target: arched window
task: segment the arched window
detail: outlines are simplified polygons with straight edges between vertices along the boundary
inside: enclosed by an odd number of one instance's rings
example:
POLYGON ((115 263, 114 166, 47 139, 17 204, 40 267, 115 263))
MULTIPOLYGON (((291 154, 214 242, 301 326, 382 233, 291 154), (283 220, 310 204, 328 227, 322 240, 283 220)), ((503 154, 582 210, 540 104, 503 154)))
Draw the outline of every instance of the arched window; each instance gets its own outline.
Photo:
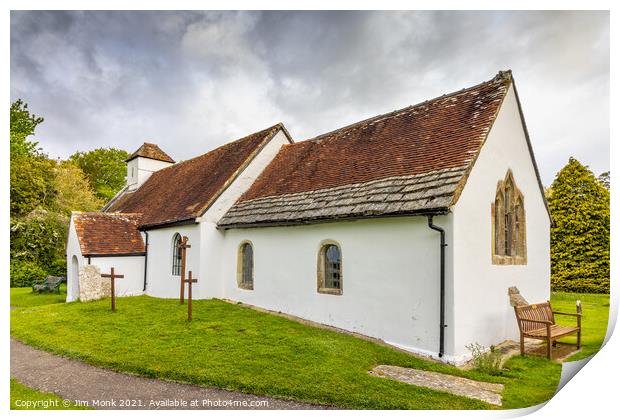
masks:
POLYGON ((502 265, 517 264, 526 264, 525 212, 523 202, 523 196, 515 184, 512 173, 509 169, 504 180, 498 182, 495 201, 492 205, 493 247, 493 263, 502 265))
POLYGON ((176 233, 173 238, 172 245, 172 275, 179 276, 181 275, 181 250, 179 249, 179 245, 181 241, 181 235, 178 233, 176 233))
POLYGON ((318 292, 323 293, 338 294, 342 294, 342 262, 341 251, 339 245, 332 241, 324 241, 321 247, 318 258, 318 292))
POLYGON ((240 244, 238 251, 237 279, 238 287, 249 290, 253 290, 253 247, 250 241, 245 241, 240 244))

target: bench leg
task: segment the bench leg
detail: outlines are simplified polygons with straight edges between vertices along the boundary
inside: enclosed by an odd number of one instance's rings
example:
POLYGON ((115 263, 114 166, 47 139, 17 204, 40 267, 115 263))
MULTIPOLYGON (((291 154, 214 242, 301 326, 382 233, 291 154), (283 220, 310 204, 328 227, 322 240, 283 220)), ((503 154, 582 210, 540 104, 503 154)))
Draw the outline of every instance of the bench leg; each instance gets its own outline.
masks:
POLYGON ((557 341, 555 340, 552 341, 552 346, 555 347, 557 347, 557 341))
POLYGON ((552 340, 548 339, 547 340, 547 357, 550 361, 551 359, 551 348, 552 340))
POLYGON ((581 349, 581 330, 578 330, 577 337, 577 348, 580 349, 581 349))
POLYGON ((521 356, 524 356, 525 352, 524 345, 524 337, 521 333, 520 340, 520 352, 521 356))

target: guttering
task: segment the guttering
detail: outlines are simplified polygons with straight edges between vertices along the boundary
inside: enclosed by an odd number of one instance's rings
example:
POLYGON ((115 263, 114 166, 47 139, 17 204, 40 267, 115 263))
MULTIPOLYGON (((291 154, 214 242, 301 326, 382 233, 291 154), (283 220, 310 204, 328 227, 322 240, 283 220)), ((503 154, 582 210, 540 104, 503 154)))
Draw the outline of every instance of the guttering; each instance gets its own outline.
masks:
POLYGON ((445 337, 444 330, 447 325, 445 323, 445 249, 447 245, 445 239, 445 230, 442 228, 433 224, 433 215, 428 215, 428 225, 430 229, 440 232, 440 322, 439 351, 438 355, 441 359, 444 354, 444 339, 445 337))
POLYGON ((144 281, 143 292, 145 292, 147 287, 147 272, 148 252, 148 247, 149 243, 148 238, 148 231, 144 231, 145 235, 145 239, 144 268, 144 281))
POLYGON ((143 256, 146 254, 143 252, 134 252, 132 253, 115 253, 87 254, 83 254, 84 257, 91 258, 95 258, 114 257, 126 257, 139 256, 143 256))
POLYGON ((344 222, 350 222, 369 219, 388 218, 414 216, 443 215, 448 214, 449 210, 445 208, 430 209, 418 210, 404 212, 398 212, 383 214, 363 214, 351 216, 350 215, 340 216, 328 216, 319 218, 299 219, 283 221, 272 221, 228 224, 218 224, 216 228, 220 230, 239 229, 262 228, 268 227, 297 226, 325 223, 344 222))
POLYGON ((177 220, 147 224, 139 225, 138 230, 142 231, 159 229, 160 228, 164 228, 185 225, 198 224, 195 217, 186 218, 177 220))

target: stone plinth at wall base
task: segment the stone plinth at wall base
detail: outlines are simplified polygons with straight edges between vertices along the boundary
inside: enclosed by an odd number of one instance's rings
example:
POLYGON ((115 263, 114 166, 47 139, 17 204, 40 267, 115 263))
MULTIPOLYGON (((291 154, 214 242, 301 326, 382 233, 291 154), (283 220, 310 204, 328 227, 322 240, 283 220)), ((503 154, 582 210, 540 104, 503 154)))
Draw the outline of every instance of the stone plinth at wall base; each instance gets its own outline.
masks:
POLYGON ((110 296, 110 281, 102 278, 99 267, 92 265, 85 265, 79 269, 79 298, 81 302, 86 302, 99 299, 110 296))

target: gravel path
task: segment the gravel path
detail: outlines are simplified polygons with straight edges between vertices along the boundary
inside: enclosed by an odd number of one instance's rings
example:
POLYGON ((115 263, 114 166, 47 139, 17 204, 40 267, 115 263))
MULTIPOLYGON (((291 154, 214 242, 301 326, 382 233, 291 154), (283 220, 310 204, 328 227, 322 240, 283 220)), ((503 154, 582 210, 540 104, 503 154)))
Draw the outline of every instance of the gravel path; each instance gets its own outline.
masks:
POLYGON ((11 338, 11 376, 24 385, 43 391, 52 392, 71 402, 79 401, 89 406, 102 409, 323 409, 330 408, 292 401, 252 395, 212 388, 208 388, 124 374, 96 367, 77 361, 57 356, 31 347, 11 338))

